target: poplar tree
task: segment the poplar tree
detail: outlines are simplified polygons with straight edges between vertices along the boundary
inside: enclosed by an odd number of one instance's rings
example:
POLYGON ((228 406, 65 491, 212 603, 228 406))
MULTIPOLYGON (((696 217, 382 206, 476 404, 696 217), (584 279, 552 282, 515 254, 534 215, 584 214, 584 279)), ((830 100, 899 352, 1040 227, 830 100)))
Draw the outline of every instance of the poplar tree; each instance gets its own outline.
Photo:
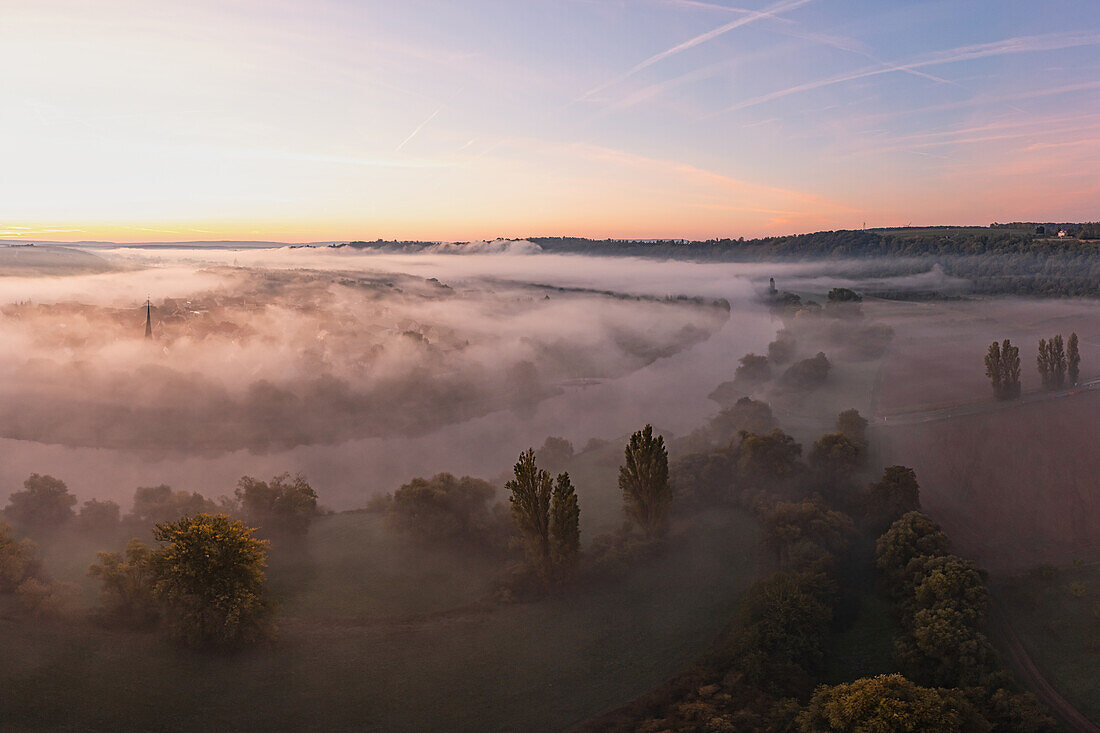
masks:
POLYGON ((579 558, 580 539, 579 518, 579 507, 576 493, 567 472, 558 475, 552 492, 550 528, 551 548, 551 557, 558 580, 565 580, 575 572, 579 558))
POLYGON ((1066 353, 1068 369, 1068 378, 1071 385, 1075 386, 1079 383, 1080 371, 1080 356, 1078 346, 1078 338, 1075 332, 1069 336, 1066 353))
POLYGON ((625 464, 620 467, 619 486, 623 493, 625 513, 634 522, 651 538, 667 531, 672 494, 669 478, 667 453, 662 435, 654 437, 652 426, 647 424, 643 430, 635 433, 631 436, 625 450, 625 464))
POLYGON ((1021 396, 1019 349, 1011 344, 1011 340, 1005 339, 1000 348, 1001 360, 1001 372, 1003 383, 1004 399, 1011 399, 1021 396))
POLYGON ((549 472, 537 468, 533 447, 522 453, 514 467, 514 479, 506 483, 505 487, 510 493, 511 512, 521 532, 528 561, 541 576, 548 577, 551 565, 550 528, 550 509, 552 489, 552 482, 549 472))
MULTIPOLYGON (((1038 367, 1044 388, 1053 390, 1065 387, 1068 365, 1067 355, 1061 333, 1048 340, 1041 339, 1039 343, 1039 353, 1037 359, 1038 367)), ((1074 341, 1072 348, 1073 352, 1078 351, 1074 341)), ((1079 364, 1079 354, 1075 358, 1079 364)), ((1071 374, 1071 383, 1075 382, 1071 374)), ((1075 341, 1074 334, 1070 339, 1075 341)))
POLYGON ((1064 387, 1066 378, 1067 368, 1067 361, 1064 346, 1063 337, 1059 333, 1050 342, 1052 373, 1053 388, 1060 389, 1064 387))
POLYGON ((1040 339, 1038 346, 1037 367, 1040 374, 1042 386, 1046 389, 1050 389, 1052 381, 1052 370, 1049 345, 1045 339, 1040 339))
POLYGON ((989 347, 985 360, 986 372, 987 377, 990 379, 992 388, 997 399, 1004 399, 1004 380, 1002 358, 1000 346, 997 342, 993 342, 989 347))

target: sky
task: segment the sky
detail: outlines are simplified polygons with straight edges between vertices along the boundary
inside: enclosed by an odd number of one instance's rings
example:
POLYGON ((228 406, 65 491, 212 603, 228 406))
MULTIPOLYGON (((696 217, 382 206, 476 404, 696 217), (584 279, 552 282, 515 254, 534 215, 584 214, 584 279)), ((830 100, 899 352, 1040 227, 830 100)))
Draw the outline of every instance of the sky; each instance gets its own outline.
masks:
POLYGON ((896 0, 193 0, 0 0, 0 238, 109 241, 426 239, 460 240, 551 235, 606 237, 744 237, 858 227, 1100 219, 1100 1, 896 0))

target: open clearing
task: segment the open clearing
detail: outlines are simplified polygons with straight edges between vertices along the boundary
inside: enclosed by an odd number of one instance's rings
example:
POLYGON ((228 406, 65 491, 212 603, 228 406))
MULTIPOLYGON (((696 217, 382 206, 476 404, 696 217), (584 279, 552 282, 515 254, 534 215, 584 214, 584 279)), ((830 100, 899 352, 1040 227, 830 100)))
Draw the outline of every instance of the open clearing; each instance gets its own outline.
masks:
POLYGON ((1095 723, 1100 724, 1100 688, 1096 683, 1097 661, 1100 657, 1100 563, 1059 568, 1055 577, 1045 580, 1033 576, 1024 576, 1011 583, 1002 581, 994 586, 998 601, 1009 615, 1012 628, 1029 655, 1054 687, 1083 714, 1095 723))
MULTIPOLYGON (((0 644, 6 651, 0 678, 0 715, 6 727, 43 729, 168 730, 211 728, 222 730, 354 730, 370 727, 389 730, 557 730, 638 696, 692 662, 726 623, 755 573, 758 530, 750 516, 725 512, 704 519, 673 543, 665 555, 639 566, 622 579, 538 604, 492 605, 475 613, 438 614, 402 623, 389 622, 377 612, 428 611, 478 596, 477 582, 464 590, 441 578, 448 561, 438 557, 395 588, 390 598, 366 597, 353 591, 362 573, 381 573, 372 546, 369 514, 338 515, 317 520, 306 547, 313 557, 348 558, 355 548, 366 548, 355 563, 321 564, 303 597, 288 598, 280 638, 271 644, 226 657, 176 649, 155 633, 107 631, 83 622, 19 623, 9 596, 0 607, 0 644)), ((273 567, 273 585, 284 585, 273 567)))

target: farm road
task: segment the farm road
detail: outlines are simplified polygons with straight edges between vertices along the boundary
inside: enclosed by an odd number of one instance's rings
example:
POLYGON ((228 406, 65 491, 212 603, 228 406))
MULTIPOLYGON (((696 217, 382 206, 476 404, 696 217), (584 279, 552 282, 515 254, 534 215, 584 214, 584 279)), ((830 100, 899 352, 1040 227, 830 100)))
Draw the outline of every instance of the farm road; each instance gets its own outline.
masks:
POLYGON ((1025 392, 1019 399, 1003 401, 989 400, 944 405, 928 409, 874 415, 871 424, 890 426, 895 425, 909 425, 941 421, 957 417, 988 413, 1016 407, 1020 405, 1076 396, 1087 392, 1100 390, 1100 376, 1083 382, 1071 389, 1052 392, 1044 391, 1025 392))

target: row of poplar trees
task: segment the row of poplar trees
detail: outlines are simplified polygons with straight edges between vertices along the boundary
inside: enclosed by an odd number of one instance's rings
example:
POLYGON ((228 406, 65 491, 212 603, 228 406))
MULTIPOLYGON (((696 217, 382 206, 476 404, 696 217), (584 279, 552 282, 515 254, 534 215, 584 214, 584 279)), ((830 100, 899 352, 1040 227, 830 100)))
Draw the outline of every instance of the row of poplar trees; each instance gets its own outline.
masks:
MULTIPOLYGON (((1080 358, 1077 334, 1072 332, 1067 342, 1061 334, 1039 341, 1037 363, 1043 387, 1052 391, 1078 384, 1080 376, 1080 358)), ((1021 392, 1019 348, 1012 345, 1010 340, 1006 339, 1002 343, 992 342, 985 357, 986 374, 989 378, 996 397, 1003 400, 1018 398, 1021 392)))
POLYGON ((1078 336, 1072 332, 1064 347, 1061 333, 1048 340, 1040 339, 1037 364, 1044 388, 1052 390, 1061 389, 1067 385, 1067 375, 1069 385, 1075 385, 1079 382, 1080 372, 1080 356, 1078 346, 1078 336))
MULTIPOLYGON (((505 484, 510 496, 511 511, 521 534, 528 563, 542 579, 551 582, 564 582, 575 574, 579 561, 580 539, 579 518, 580 512, 576 491, 566 471, 553 479, 548 471, 538 468, 534 449, 522 452, 514 468, 514 478, 505 484)), ((620 468, 618 484, 623 494, 625 511, 629 519, 650 539, 667 532, 672 498, 667 453, 662 435, 654 436, 652 426, 646 425, 644 429, 633 434, 625 449, 625 462, 620 468)))
POLYGON ((992 342, 985 357, 986 373, 990 379, 994 393, 997 399, 1003 400, 1014 399, 1021 394, 1019 348, 1012 345, 1010 339, 1006 339, 1000 344, 992 342))

